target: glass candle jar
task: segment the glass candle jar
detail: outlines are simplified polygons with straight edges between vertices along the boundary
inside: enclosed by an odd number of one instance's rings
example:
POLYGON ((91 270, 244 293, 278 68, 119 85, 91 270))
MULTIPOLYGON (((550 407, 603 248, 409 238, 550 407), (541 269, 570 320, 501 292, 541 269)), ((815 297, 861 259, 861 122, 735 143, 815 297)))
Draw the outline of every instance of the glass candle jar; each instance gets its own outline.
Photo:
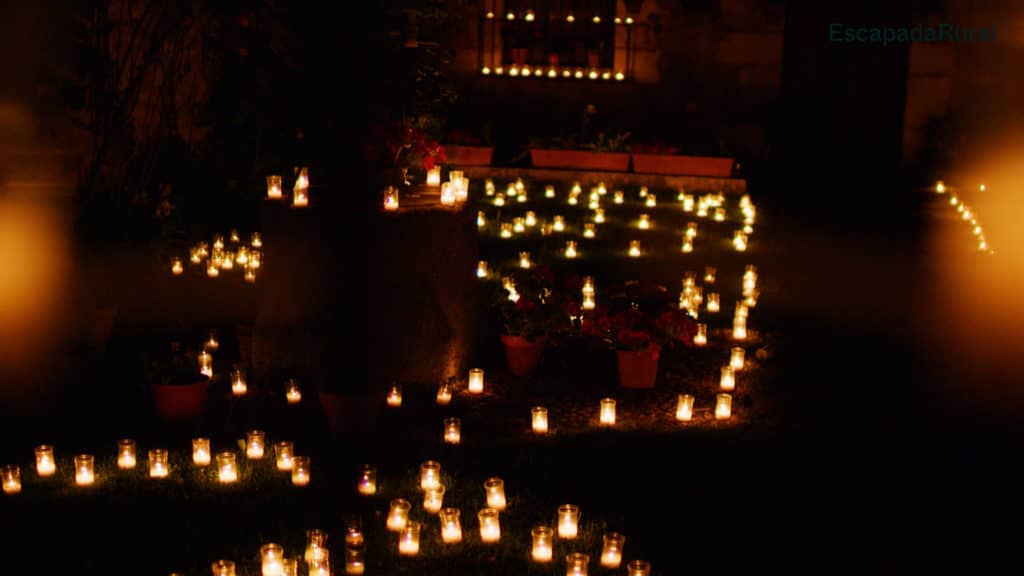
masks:
POLYGON ((448 418, 444 420, 444 432, 443 436, 445 444, 451 444, 456 445, 461 443, 461 422, 459 418, 448 418))
POLYGON ((541 563, 546 563, 551 561, 553 557, 553 547, 554 531, 550 527, 544 526, 538 526, 531 529, 532 542, 531 553, 531 557, 534 562, 541 563))
POLYGON ((219 560, 211 564, 211 568, 213 576, 236 576, 235 563, 227 560, 219 560))
POLYGON ((209 438, 194 438, 192 441, 192 459, 195 466, 204 467, 209 465, 211 461, 211 455, 210 442, 209 438))
POLYGON ((628 253, 630 257, 638 257, 641 255, 640 242, 639 240, 630 240, 629 245, 628 253))
POLYGON ((526 211, 525 218, 524 222, 527 227, 532 227, 536 226, 537 222, 536 213, 533 211, 526 211))
POLYGON ((441 487, 441 463, 434 461, 425 461, 420 468, 420 486, 421 490, 435 489, 441 487))
POLYGON ((294 446, 293 442, 283 441, 275 444, 276 462, 276 466, 279 471, 289 471, 293 468, 294 446))
POLYGON ((487 222, 486 214, 483 210, 479 210, 477 216, 477 227, 482 228, 486 226, 487 222))
POLYGON ((513 224, 509 222, 502 222, 500 225, 500 237, 505 238, 511 238, 513 234, 513 224))
POLYGON ((292 463, 291 479, 294 486, 302 487, 306 486, 310 483, 311 477, 310 458, 303 456, 293 456, 292 463))
POLYGON ((400 386, 395 385, 390 388, 388 392, 386 401, 388 406, 395 408, 400 407, 402 403, 402 391, 400 386))
POLYGON ((297 404, 301 402, 302 398, 302 392, 299 383, 294 379, 289 379, 286 383, 286 400, 288 404, 297 404))
POLYGON ((426 186, 441 186, 441 166, 435 166, 427 170, 426 181, 426 186))
POLYGON ((264 457, 265 447, 265 432, 257 430, 253 430, 246 433, 246 457, 251 460, 259 460, 264 457))
POLYGON ((484 370, 479 368, 473 368, 469 370, 468 381, 468 391, 473 394, 479 394, 483 392, 484 388, 484 370))
POLYGON ((5 494, 15 494, 20 493, 22 488, 20 468, 15 465, 5 465, 0 471, 0 475, 2 475, 2 489, 5 494))
POLYGON ((624 204, 624 192, 620 190, 616 190, 613 195, 613 203, 619 205, 624 204))
POLYGON ((732 335, 734 340, 741 341, 745 340, 747 337, 747 316, 740 316, 738 313, 734 318, 732 335))
POLYGON ((596 309, 596 303, 595 298, 593 294, 584 294, 582 300, 581 309, 585 311, 592 310, 596 309))
POLYGON ((546 408, 542 407, 533 407, 531 413, 532 431, 537 434, 547 434, 548 430, 548 412, 546 408))
POLYGON ((715 418, 720 420, 723 419, 727 419, 731 417, 731 409, 732 397, 730 394, 722 393, 717 395, 715 411, 715 418))
POLYGON ((675 414, 675 418, 680 421, 688 421, 692 419, 693 415, 694 397, 688 394, 679 394, 675 414))
POLYGON ((639 229, 644 230, 650 229, 651 226, 650 217, 647 213, 640 215, 638 220, 637 225, 639 229))
POLYGON ((546 185, 545 188, 545 198, 554 198, 556 197, 556 193, 555 188, 553 185, 546 185))
POLYGON ((376 470, 373 466, 365 465, 362 468, 357 484, 357 490, 360 495, 369 496, 376 494, 377 487, 376 474, 376 470))
POLYGON ((601 208, 594 209, 594 223, 605 223, 606 221, 605 210, 601 208))
POLYGON ((566 576, 588 576, 589 555, 577 552, 566 555, 566 576))
POLYGON ((488 263, 484 260, 479 261, 477 266, 476 273, 477 278, 487 278, 489 274, 488 269, 488 263))
POLYGON ((553 218, 552 229, 556 232, 563 232, 565 229, 565 221, 563 215, 555 215, 553 218))
POLYGON ((583 224, 583 237, 588 239, 592 239, 596 237, 596 224, 589 222, 583 224))
POLYGON ((311 529, 306 532, 307 538, 307 543, 303 558, 306 563, 317 562, 321 562, 329 559, 329 552, 327 546, 328 533, 319 529, 311 529))
POLYGON ((361 575, 365 573, 365 553, 362 547, 352 548, 354 547, 347 547, 345 553, 346 557, 345 564, 345 574, 350 575, 361 575))
POLYGON ((282 188, 282 177, 279 175, 270 175, 266 177, 267 185, 267 195, 268 199, 280 199, 283 197, 282 188))
POLYGON ((172 275, 177 276, 183 274, 184 270, 183 260, 179 257, 173 257, 171 260, 171 269, 172 275))
POLYGON ((424 511, 430 514, 438 514, 442 507, 445 490, 444 486, 438 486, 438 487, 425 490, 423 504, 424 511))
POLYGON ((531 267, 530 252, 524 251, 519 253, 519 264, 520 268, 527 269, 531 267))
POLYGON ((361 547, 364 543, 364 537, 362 525, 362 517, 357 514, 345 515, 344 521, 346 533, 345 534, 345 542, 347 547, 361 547))
POLYGON ((285 558, 281 560, 282 570, 282 576, 298 576, 298 572, 299 562, 297 558, 285 558))
POLYGON ((614 426, 616 419, 616 401, 611 398, 605 398, 600 401, 600 415, 599 419, 602 426, 614 426))
POLYGON ((717 293, 708 293, 707 298, 707 311, 710 313, 716 313, 720 311, 720 295, 717 293))
POLYGON ((302 167, 297 169, 297 175, 295 183, 293 187, 293 192, 292 207, 305 207, 309 205, 309 191, 310 183, 307 167, 302 167))
MULTIPOLYGON (((497 207, 501 207, 505 205, 505 194, 501 193, 497 193, 499 194, 494 195, 493 205, 497 207)), ((509 224, 509 232, 511 235, 511 224, 509 224)))
POLYGON ((715 267, 710 266, 706 266, 705 269, 704 280, 705 284, 714 284, 716 280, 717 271, 715 267))
POLYGON ((136 468, 136 441, 129 439, 119 440, 118 447, 118 453, 117 462, 118 468, 126 470, 136 468))
POLYGON ((578 506, 568 504, 558 507, 558 523, 557 530, 559 538, 568 539, 575 539, 578 534, 578 523, 580 512, 578 506))
POLYGON ((730 360, 730 367, 734 370, 738 371, 743 369, 745 365, 745 350, 741 347, 734 347, 731 349, 730 360))
POLYGON ((307 564, 307 572, 308 576, 332 576, 331 566, 329 560, 319 561, 311 562, 307 564))
POLYGON ((231 391, 234 396, 244 396, 247 392, 247 384, 244 372, 237 369, 231 372, 231 391))
POLYGON ((81 486, 86 486, 91 485, 95 482, 94 467, 94 457, 91 455, 76 455, 73 460, 75 469, 75 484, 81 486))
POLYGON ((399 554, 403 556, 415 556, 419 554, 420 535, 421 525, 417 522, 409 520, 400 532, 399 539, 399 554))
POLYGON ((384 210, 391 211, 399 210, 399 193, 397 188, 393 186, 387 186, 384 191, 383 196, 383 206, 384 210))
POLYGON ((735 387, 735 377, 734 372, 731 366, 724 366, 721 368, 720 387, 723 390, 733 390, 735 387))
POLYGON ((450 385, 446 384, 442 384, 438 387, 438 391, 436 397, 436 403, 441 406, 446 406, 451 403, 452 395, 452 389, 450 385))
POLYGON ((390 531, 399 532, 403 529, 408 521, 409 513, 411 505, 407 500, 401 499, 393 499, 390 503, 389 513, 386 522, 387 529, 390 531))
POLYGON ((681 247, 681 253, 693 253, 693 244, 691 240, 687 238, 684 238, 681 247))
POLYGON ((696 333, 693 338, 693 342, 695 346, 702 346, 706 345, 708 341, 707 334, 707 325, 703 323, 698 323, 696 333))
POLYGON ((462 541, 462 531, 460 519, 460 510, 455 508, 444 508, 439 512, 442 542, 446 544, 454 544, 462 541))
POLYGON ((218 482, 226 484, 235 483, 238 479, 238 473, 236 459, 236 454, 233 452, 223 452, 216 455, 218 478, 218 482))
POLYGON ((148 450, 149 477, 154 478, 164 478, 168 477, 170 470, 168 454, 167 450, 161 449, 148 450))
POLYGON ((261 556, 261 572, 262 576, 281 576, 283 573, 283 566, 282 562, 284 558, 283 548, 279 544, 269 543, 262 546, 260 550, 261 556))
POLYGON ((205 350, 204 350, 199 353, 198 360, 199 369, 202 375, 212 378, 213 374, 213 359, 211 354, 205 350))
POLYGON ((456 200, 456 190, 454 186, 452 186, 451 182, 445 182, 441 184, 440 204, 447 206, 451 206, 455 204, 456 200))
POLYGON ((571 259, 577 257, 577 242, 571 240, 566 242, 566 245, 564 253, 565 257, 571 259))
POLYGON ((488 508, 500 511, 506 510, 506 499, 503 479, 495 477, 488 479, 484 482, 484 486, 487 504, 488 508))
POLYGON ((650 576, 651 570, 651 563, 641 560, 633 560, 627 564, 627 576, 650 576))
POLYGON ((622 554, 625 538, 621 533, 609 532, 604 535, 602 552, 600 561, 602 567, 614 569, 620 567, 622 560, 622 554))
POLYGON ((645 200, 645 207, 656 207, 657 203, 657 197, 653 194, 648 194, 645 200))
POLYGON ((256 273, 254 268, 248 267, 244 272, 243 277, 245 282, 250 283, 254 283, 256 279, 256 273))
POLYGON ((478 512, 478 517, 481 541, 485 543, 495 543, 499 541, 501 536, 500 531, 499 512, 491 508, 486 508, 478 512))

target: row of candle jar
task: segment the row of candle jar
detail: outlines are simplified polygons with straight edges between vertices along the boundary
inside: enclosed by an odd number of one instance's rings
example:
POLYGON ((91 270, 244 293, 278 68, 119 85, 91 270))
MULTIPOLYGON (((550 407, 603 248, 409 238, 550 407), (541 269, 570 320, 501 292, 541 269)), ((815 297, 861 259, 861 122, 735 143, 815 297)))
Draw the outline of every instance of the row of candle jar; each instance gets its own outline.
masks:
MULTIPOLYGON (((293 186, 292 203, 293 207, 306 207, 309 203, 309 189, 310 185, 308 171, 307 167, 296 168, 296 178, 293 186)), ((267 189, 267 198, 270 200, 280 200, 284 198, 282 190, 282 177, 279 175, 270 175, 266 177, 267 189)))
MULTIPOLYGON (((471 394, 478 395, 483 393, 484 389, 484 370, 479 368, 469 369, 467 391, 471 394)), ((394 385, 389 388, 386 398, 386 402, 389 407, 397 408, 402 406, 402 387, 399 385, 394 385)), ((437 404, 442 405, 449 405, 453 395, 453 390, 451 385, 446 383, 440 386, 437 393, 436 400, 437 404)))
MULTIPOLYGON (((232 371, 231 376, 231 389, 232 395, 238 397, 246 395, 248 391, 248 386, 245 374, 242 370, 237 369, 232 371)), ((301 402, 302 398, 302 393, 300 385, 295 379, 289 379, 285 385, 285 398, 287 403, 292 404, 297 404, 301 402)))

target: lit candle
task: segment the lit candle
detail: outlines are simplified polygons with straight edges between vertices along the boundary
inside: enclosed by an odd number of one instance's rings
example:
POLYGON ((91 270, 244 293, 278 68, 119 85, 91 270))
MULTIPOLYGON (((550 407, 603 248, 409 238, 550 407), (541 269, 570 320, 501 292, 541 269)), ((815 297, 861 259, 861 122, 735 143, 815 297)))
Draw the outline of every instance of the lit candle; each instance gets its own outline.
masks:
POLYGON ((577 245, 576 241, 571 240, 566 242, 565 253, 565 258, 575 258, 577 255, 577 245))
POLYGON ((688 421, 692 419, 693 414, 694 396, 687 394, 679 394, 675 414, 676 419, 680 421, 688 421))
POLYGON ((289 471, 293 468, 294 446, 292 442, 284 441, 275 444, 276 462, 276 466, 279 471, 289 471))
POLYGON ((583 234, 584 238, 592 239, 596 237, 596 227, 594 223, 589 223, 589 222, 584 224, 583 234))
POLYGON ((691 240, 685 237, 681 246, 681 253, 693 253, 693 244, 691 240))
POLYGON ((302 392, 299 383, 294 379, 289 379, 286 383, 286 400, 288 404, 297 404, 301 402, 302 398, 302 392))
POLYGON ((504 194, 496 194, 493 201, 494 206, 499 207, 500 207, 504 206, 505 202, 505 198, 504 194))
POLYGON ((743 370, 745 366, 745 350, 740 347, 734 347, 731 349, 730 360, 730 367, 735 371, 743 370))
POLYGON ((746 316, 737 314, 734 318, 732 335, 734 340, 742 341, 747 338, 746 316))
POLYGON ((202 254, 196 249, 194 248, 190 250, 190 262, 193 264, 197 264, 201 263, 202 259, 202 254))
POLYGON ((247 392, 247 385, 244 372, 237 369, 232 371, 231 380, 231 391, 234 396, 244 396, 247 392))
POLYGON ((456 445, 461 443, 461 421, 457 418, 448 418, 444 420, 444 443, 456 445))
POLYGON ((393 186, 389 186, 385 188, 383 196, 383 208, 388 211, 394 211, 399 209, 399 193, 397 188, 393 186))
POLYGON ((570 192, 572 194, 579 194, 583 191, 582 190, 580 182, 576 181, 574 181, 571 187, 570 192))
POLYGON ((399 554, 403 556, 415 556, 419 554, 420 523, 413 521, 408 521, 401 531, 399 539, 399 554))
POLYGON ((720 295, 717 293, 709 293, 707 296, 707 311, 710 313, 716 313, 720 311, 720 295))
POLYGON ((420 486, 421 490, 426 490, 441 488, 441 463, 434 461, 425 461, 420 468, 420 486))
POLYGON ((936 192, 939 194, 945 193, 946 189, 944 182, 940 180, 936 183, 935 188, 936 192))
POLYGON ((641 255, 640 244, 640 240, 630 240, 628 253, 630 257, 638 257, 641 255))
POLYGON ((614 569, 621 565, 622 557, 622 552, 625 540, 625 537, 621 534, 613 532, 609 532, 604 535, 602 552, 600 560, 602 567, 614 569))
POLYGON ((213 373, 213 368, 212 364, 213 360, 212 355, 205 350, 199 352, 198 361, 200 373, 212 379, 213 373))
POLYGON ((265 444, 265 432, 257 430, 253 430, 246 433, 246 457, 251 460, 258 460, 264 458, 265 444))
POLYGON ((696 222, 689 222, 687 225, 685 237, 689 239, 693 239, 696 238, 698 230, 698 226, 696 222))
POLYGON ((262 576, 283 576, 284 570, 282 562, 283 560, 283 548, 277 544, 269 543, 261 546, 261 572, 262 576))
POLYGON ((298 576, 298 572, 299 560, 296 558, 282 558, 282 576, 298 576))
POLYGON ((388 406, 397 408, 401 406, 402 402, 402 392, 401 387, 397 385, 393 385, 388 392, 386 401, 388 406))
POLYGON ((506 509, 506 500, 503 480, 496 477, 486 479, 484 486, 488 508, 490 508, 498 511, 502 511, 506 509))
POLYGON ((614 192, 613 199, 613 204, 624 204, 624 195, 623 191, 619 190, 614 192))
POLYGON ((556 196, 555 187, 552 185, 546 185, 545 188, 545 197, 548 198, 555 198, 556 196))
POLYGON ((408 521, 409 512, 411 508, 411 504, 407 501, 403 499, 395 499, 390 501, 390 507, 386 522, 386 526, 389 531, 400 532, 406 525, 408 521))
POLYGON ((538 526, 531 529, 532 542, 531 557, 534 562, 541 563, 546 563, 551 561, 553 557, 553 540, 554 532, 550 527, 544 526, 538 526))
POLYGON ((220 263, 220 268, 225 271, 234 269, 234 253, 228 251, 224 251, 221 256, 220 263))
POLYGON ((217 453, 216 457, 218 476, 218 482, 226 484, 235 483, 238 479, 238 473, 236 461, 236 454, 232 452, 217 453))
POLYGON ((596 306, 595 300, 593 294, 584 294, 581 308, 584 310, 594 310, 596 306))
POLYGON ((574 206, 578 204, 578 196, 580 196, 576 193, 571 193, 567 198, 567 203, 568 205, 572 205, 574 206))
POLYGON ((526 203, 528 198, 526 193, 525 191, 521 191, 517 194, 516 198, 518 203, 526 203))
POLYGON ((565 229, 565 224, 564 217, 560 215, 554 215, 553 220, 552 229, 556 232, 563 232, 565 229))
POLYGON ((167 450, 161 449, 148 450, 149 478, 165 478, 169 476, 170 469, 167 450))
POLYGON ((692 212, 694 208, 694 199, 693 195, 683 195, 682 201, 683 207, 684 212, 692 212))
POLYGON ((730 366, 724 366, 721 368, 720 387, 723 390, 733 390, 735 387, 735 377, 733 368, 730 366))
POLYGON ((251 246, 254 248, 262 248, 262 238, 260 232, 253 232, 251 236, 251 246))
POLYGON ((256 279, 256 272, 254 268, 248 266, 244 273, 244 281, 247 283, 255 283, 256 279))
POLYGON ((488 277, 488 265, 486 261, 480 260, 477 265, 476 274, 477 278, 484 278, 488 277))
POLYGON ((566 556, 566 576, 588 576, 589 555, 576 552, 578 553, 572 553, 566 556))
POLYGON ((635 560, 628 563, 627 568, 628 572, 627 576, 650 576, 651 568, 651 564, 648 562, 640 560, 635 560))
POLYGON ((364 538, 362 526, 362 517, 356 514, 345 515, 344 521, 346 530, 345 541, 347 547, 361 547, 364 543, 364 538))
POLYGON ((725 219, 725 209, 721 207, 717 207, 714 212, 713 219, 718 222, 723 222, 725 219))
POLYGON ((434 166, 427 170, 426 181, 426 186, 441 186, 441 166, 434 166))
POLYGON ((513 232, 517 234, 525 232, 525 222, 524 218, 520 217, 515 217, 513 220, 513 232))
POLYGON ((733 244, 736 251, 741 252, 746 251, 747 245, 747 236, 741 230, 737 230, 734 234, 733 244))
POLYGON ((599 208, 595 210, 594 219, 594 223, 604 223, 606 220, 605 213, 604 209, 599 208))
POLYGON ((495 187, 494 183, 492 179, 489 178, 485 180, 485 194, 488 196, 493 196, 495 192, 495 187))
POLYGON ((210 441, 209 438, 194 438, 192 441, 192 459, 195 466, 204 467, 209 465, 211 461, 210 441))
POLYGON ((440 200, 442 205, 451 206, 455 204, 456 199, 455 190, 450 182, 444 182, 441 186, 441 191, 440 200))
POLYGON ((291 474, 292 484, 295 486, 302 487, 307 486, 310 482, 310 458, 303 456, 294 456, 292 460, 292 470, 291 474))
POLYGON ((654 194, 650 194, 646 197, 645 204, 648 207, 656 207, 657 200, 655 195, 654 194))
POLYGON ((219 560, 212 563, 212 572, 213 576, 236 576, 235 563, 227 560, 219 560))
POLYGON ((452 388, 447 384, 441 384, 438 389, 436 397, 436 403, 442 406, 446 406, 451 403, 452 395, 452 388))
POLYGON ((481 541, 485 543, 495 543, 499 541, 501 536, 500 532, 499 513, 496 509, 486 508, 478 512, 478 517, 481 541))
POLYGON ((308 569, 308 576, 331 576, 331 566, 329 560, 323 560, 319 561, 315 561, 307 563, 308 569))
POLYGON ((176 276, 182 274, 184 270, 182 259, 178 257, 174 257, 171 261, 171 268, 172 274, 176 276))
POLYGON ((650 222, 650 218, 648 214, 641 214, 638 221, 637 225, 639 229, 645 230, 649 229, 651 224, 650 222))
POLYGON ((267 185, 267 195, 268 199, 276 200, 283 198, 282 187, 282 177, 279 175, 270 175, 266 177, 267 185))
POLYGON ((580 513, 578 506, 568 504, 558 507, 558 537, 565 539, 575 539, 578 534, 578 521, 580 513))
POLYGON ((616 401, 611 398, 605 398, 600 401, 600 424, 604 426, 612 426, 615 424, 616 416, 616 401))
POLYGON ((363 465, 357 485, 357 490, 359 494, 366 496, 371 496, 376 494, 377 487, 376 476, 376 470, 373 466, 367 465, 363 465))
POLYGON ((119 469, 134 469, 136 465, 136 444, 134 440, 128 439, 119 441, 118 446, 118 453, 117 464, 119 469))
POLYGON ((715 411, 715 419, 728 419, 731 415, 731 411, 732 395, 725 393, 721 393, 717 395, 715 411))
POLYGON ((462 531, 460 519, 460 510, 453 508, 444 508, 439 512, 441 527, 441 534, 443 543, 448 544, 458 543, 462 541, 462 531))
POLYGON ((310 184, 307 167, 302 167, 297 170, 297 175, 295 183, 293 187, 293 206, 298 207, 303 207, 308 206, 309 200, 308 192, 310 184))
POLYGON ((425 490, 423 504, 424 511, 430 514, 438 514, 442 507, 445 490, 444 486, 438 486, 438 487, 425 490))
POLYGON ((2 489, 5 494, 15 494, 20 493, 22 488, 20 468, 15 465, 5 465, 2 469, 2 489))
POLYGON ((307 530, 307 543, 303 558, 306 563, 329 561, 329 551, 327 547, 327 543, 328 535, 325 531, 317 529, 307 530))
POLYGON ((707 325, 702 323, 697 323, 697 331, 693 338, 693 342, 695 346, 702 346, 706 345, 708 341, 707 334, 707 325))
POLYGON ((513 234, 513 227, 512 223, 507 222, 503 222, 500 226, 500 236, 503 238, 511 238, 513 234))
POLYGON ((92 485, 95 481, 94 470, 94 457, 91 455, 76 455, 74 458, 75 474, 75 485, 84 486, 92 485))
POLYGON ((365 567, 364 550, 360 547, 346 547, 346 558, 345 573, 348 575, 361 575, 365 573, 365 567))
POLYGON ((535 407, 531 409, 532 419, 532 429, 535 434, 547 434, 548 430, 548 412, 546 408, 542 407, 535 407))

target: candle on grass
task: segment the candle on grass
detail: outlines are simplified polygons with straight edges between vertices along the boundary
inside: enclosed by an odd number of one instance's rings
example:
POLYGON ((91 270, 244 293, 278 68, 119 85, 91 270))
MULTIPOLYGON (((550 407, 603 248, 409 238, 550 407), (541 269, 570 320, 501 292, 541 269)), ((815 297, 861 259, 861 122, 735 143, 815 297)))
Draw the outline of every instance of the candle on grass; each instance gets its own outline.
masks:
POLYGON ((745 350, 741 347, 734 347, 731 349, 730 360, 730 367, 735 371, 743 370, 745 366, 745 350))
POLYGON ((134 469, 136 466, 136 441, 129 439, 125 439, 118 442, 118 453, 117 464, 119 469, 134 469))
POLYGON ((350 575, 361 575, 365 573, 365 554, 362 547, 346 547, 346 555, 345 574, 350 575))
POLYGON ((423 504, 424 511, 430 514, 438 514, 442 507, 445 490, 444 486, 438 486, 435 488, 430 488, 425 490, 423 504))
POLYGON ((692 419, 693 415, 694 397, 688 394, 679 394, 675 414, 675 418, 680 421, 688 421, 692 419))
POLYGON ((77 455, 73 458, 75 471, 75 483, 79 486, 88 486, 93 484, 95 480, 94 467, 94 457, 91 455, 77 455))
POLYGON ((616 419, 616 403, 615 399, 609 398, 605 398, 600 401, 600 408, 599 421, 602 426, 614 426, 616 419))
POLYGON ((411 504, 407 500, 401 499, 393 499, 390 503, 389 513, 386 520, 386 526, 389 531, 400 532, 405 526, 408 521, 409 512, 411 508, 411 504))
POLYGON ((617 568, 621 565, 622 559, 622 554, 625 538, 622 534, 614 532, 607 532, 603 538, 603 547, 600 560, 602 567, 613 569, 617 568))
POLYGON ((164 478, 169 477, 170 469, 167 450, 163 449, 154 449, 148 451, 149 474, 150 478, 164 478))
POLYGON ((727 419, 731 417, 731 413, 732 395, 725 393, 718 394, 716 399, 715 416, 716 419, 727 419))
POLYGON ((566 504, 558 507, 558 523, 557 530, 559 538, 568 539, 575 539, 578 534, 578 523, 580 512, 579 507, 571 504, 566 504))
POLYGON ((444 442, 447 444, 451 444, 456 445, 461 443, 461 422, 459 418, 448 418, 444 420, 444 442))
POLYGON ((706 345, 708 341, 707 334, 707 325, 702 323, 697 323, 697 332, 693 338, 693 342, 695 346, 702 346, 706 345))
POLYGON ((441 463, 434 461, 425 461, 420 468, 420 486, 421 490, 435 489, 441 487, 441 463))
POLYGON ((485 543, 495 543, 499 541, 501 536, 499 517, 499 512, 491 508, 486 508, 478 512, 478 517, 481 541, 485 543))
POLYGON ((486 480, 484 486, 487 504, 488 508, 496 510, 500 512, 506 509, 506 499, 503 479, 494 477, 486 480))
POLYGON ((267 198, 274 200, 283 199, 282 186, 282 177, 279 175, 270 175, 266 177, 267 187, 267 198))
POLYGON ((2 489, 5 494, 15 494, 20 493, 22 488, 20 467, 14 465, 5 465, 2 469, 2 489))
POLYGON ((259 460, 264 457, 265 447, 265 432, 257 430, 253 430, 246 433, 246 457, 251 460, 259 460))
POLYGON ((532 431, 536 434, 548 434, 548 410, 544 407, 534 407, 531 411, 531 415, 532 431))
POLYGON ((452 544, 462 542, 462 531, 460 519, 460 510, 455 508, 443 508, 439 513, 442 542, 446 544, 452 544))
POLYGON ((236 459, 236 454, 232 452, 221 452, 216 455, 218 482, 226 484, 235 483, 238 479, 238 473, 236 459))
POLYGON ((293 442, 283 441, 275 444, 276 462, 276 466, 279 471, 291 471, 293 466, 294 450, 293 442))
POLYGON ((735 387, 735 376, 733 368, 730 366, 724 366, 721 368, 720 387, 723 390, 733 390, 735 387))
POLYGON ((468 381, 468 391, 473 394, 481 394, 484 390, 484 370, 479 368, 473 368, 469 370, 468 381))
POLYGON ((450 385, 446 384, 441 384, 438 389, 436 397, 436 402, 438 405, 445 406, 451 403, 452 395, 452 389, 450 385))
POLYGON ((307 531, 307 543, 303 558, 306 563, 327 561, 329 559, 329 552, 327 545, 328 533, 319 529, 311 529, 307 531))
POLYGON ((401 531, 399 539, 399 554, 403 556, 415 556, 419 554, 420 524, 414 521, 408 521, 401 531))
POLYGON ((194 438, 192 441, 192 459, 195 466, 204 467, 209 465, 211 461, 211 455, 210 442, 209 438, 194 438))
POLYGON ((589 555, 577 552, 566 555, 566 576, 588 576, 589 555))
POLYGON ((375 467, 368 465, 363 465, 357 484, 357 490, 360 495, 369 496, 376 494, 377 487, 376 472, 375 467))
POLYGON ((531 557, 534 562, 541 563, 546 563, 551 561, 553 557, 553 550, 554 530, 546 526, 536 526, 531 531, 532 540, 531 557))
POLYGON ((294 456, 292 460, 292 466, 291 477, 293 485, 299 487, 307 486, 310 482, 311 477, 310 462, 310 458, 303 456, 294 456))
POLYGON ((262 576, 282 576, 284 571, 283 563, 284 555, 283 549, 279 544, 269 543, 262 546, 260 550, 261 556, 261 572, 262 576))

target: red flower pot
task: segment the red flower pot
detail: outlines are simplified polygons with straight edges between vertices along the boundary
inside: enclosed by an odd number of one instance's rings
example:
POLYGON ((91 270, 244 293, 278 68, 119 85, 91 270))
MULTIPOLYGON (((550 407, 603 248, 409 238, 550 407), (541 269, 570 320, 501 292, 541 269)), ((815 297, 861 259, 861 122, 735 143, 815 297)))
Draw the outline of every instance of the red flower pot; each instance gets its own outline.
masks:
POLYGON ((613 171, 627 171, 629 167, 630 153, 594 152, 583 150, 536 149, 530 149, 531 161, 534 167, 541 168, 572 168, 584 170, 613 171))
POLYGON ((734 159, 730 158, 657 154, 632 153, 633 172, 640 173, 674 175, 684 175, 727 178, 732 176, 734 159))
POLYGON ((199 419, 204 412, 209 383, 209 379, 204 376, 202 380, 191 384, 177 385, 151 384, 151 388, 159 418, 165 422, 180 422, 199 419))
POLYGON ((655 386, 658 369, 659 350, 655 349, 640 351, 617 350, 620 385, 625 388, 638 389, 649 389, 655 386))
POLYGON ((493 147, 456 145, 445 145, 447 160, 451 163, 457 166, 488 166, 492 163, 493 147))
POLYGON ((529 340, 520 336, 501 335, 501 340, 504 346, 505 354, 509 370, 513 374, 520 377, 527 377, 533 374, 538 366, 543 352, 547 336, 542 336, 529 340))

